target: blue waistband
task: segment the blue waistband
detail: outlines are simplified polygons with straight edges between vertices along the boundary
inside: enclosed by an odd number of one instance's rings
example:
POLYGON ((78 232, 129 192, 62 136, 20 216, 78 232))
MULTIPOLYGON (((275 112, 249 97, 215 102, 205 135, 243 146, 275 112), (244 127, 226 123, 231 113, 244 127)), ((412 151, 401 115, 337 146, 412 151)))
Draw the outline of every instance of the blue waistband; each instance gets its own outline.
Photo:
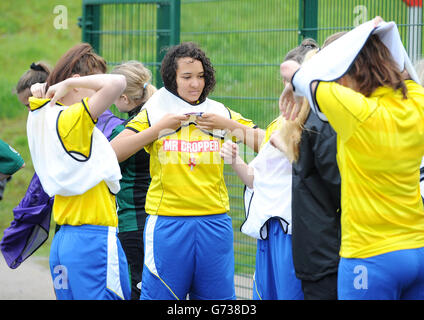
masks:
POLYGON ((226 213, 222 213, 220 214, 202 215, 182 216, 176 216, 156 215, 152 215, 148 214, 148 216, 156 216, 159 218, 163 219, 178 220, 178 221, 185 220, 194 220, 198 219, 207 220, 212 220, 224 218, 228 217, 230 216, 226 213))
POLYGON ((119 230, 115 227, 96 225, 88 225, 90 224, 83 225, 73 226, 75 225, 70 225, 64 224, 66 225, 61 225, 60 228, 61 229, 68 231, 79 232, 85 232, 110 233, 108 232, 117 233, 118 231, 119 230))

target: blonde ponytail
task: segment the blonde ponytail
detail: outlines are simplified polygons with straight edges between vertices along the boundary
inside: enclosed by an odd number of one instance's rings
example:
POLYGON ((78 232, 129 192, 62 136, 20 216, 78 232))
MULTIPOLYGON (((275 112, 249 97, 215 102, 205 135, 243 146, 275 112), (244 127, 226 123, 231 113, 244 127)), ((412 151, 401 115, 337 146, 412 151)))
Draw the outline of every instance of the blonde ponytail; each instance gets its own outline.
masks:
POLYGON ((147 101, 157 90, 157 88, 151 84, 149 82, 146 87, 144 89, 144 96, 143 96, 145 100, 143 102, 147 101))
MULTIPOLYGON (((310 107, 307 99, 303 98, 301 109, 298 116, 295 120, 286 120, 285 124, 281 129, 281 135, 283 142, 287 148, 286 154, 288 159, 291 163, 298 161, 299 157, 299 152, 302 133, 304 129, 304 125, 309 115, 310 111, 310 107)), ((306 61, 312 57, 319 50, 315 48, 316 49, 311 50, 306 53, 302 52, 303 56, 301 60, 306 61)))
POLYGON ((124 75, 127 81, 127 85, 124 93, 130 100, 134 102, 138 105, 144 104, 154 93, 157 90, 156 87, 151 84, 152 75, 151 71, 144 66, 141 62, 133 60, 121 64, 116 66, 115 66, 111 72, 113 74, 117 74, 124 75))
POLYGON ((281 135, 283 143, 285 144, 287 149, 286 154, 288 160, 292 163, 297 161, 299 157, 299 152, 302 133, 304 128, 304 124, 309 115, 310 111, 310 107, 308 101, 304 98, 298 117, 294 120, 286 120, 284 124, 281 129, 281 135))

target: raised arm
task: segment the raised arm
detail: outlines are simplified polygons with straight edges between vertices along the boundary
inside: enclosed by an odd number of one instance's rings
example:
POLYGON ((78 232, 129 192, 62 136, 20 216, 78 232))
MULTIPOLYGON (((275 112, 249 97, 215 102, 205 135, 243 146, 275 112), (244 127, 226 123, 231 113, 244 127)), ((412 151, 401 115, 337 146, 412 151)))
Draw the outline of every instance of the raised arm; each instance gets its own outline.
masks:
POLYGON ((130 129, 125 129, 111 141, 111 145, 115 152, 118 160, 120 162, 124 161, 143 148, 147 145, 158 139, 158 137, 175 130, 181 126, 181 122, 188 120, 189 116, 185 115, 167 114, 158 122, 154 125, 140 132, 136 132, 130 129))
POLYGON ((125 76, 113 74, 99 74, 95 75, 91 75, 82 77, 73 77, 65 80, 50 87, 49 88, 45 97, 51 99, 52 104, 58 100, 66 96, 72 89, 81 88, 90 89, 96 92, 90 97, 89 102, 90 113, 93 119, 97 119, 105 110, 109 108, 122 93, 126 86, 126 81, 125 76))
POLYGON ((224 130, 228 130, 230 134, 237 138, 240 141, 256 152, 258 152, 263 139, 265 135, 265 131, 259 128, 252 128, 232 119, 226 118, 216 114, 212 113, 205 113, 201 115, 203 116, 198 116, 196 120, 199 128, 207 130, 219 129, 224 130))

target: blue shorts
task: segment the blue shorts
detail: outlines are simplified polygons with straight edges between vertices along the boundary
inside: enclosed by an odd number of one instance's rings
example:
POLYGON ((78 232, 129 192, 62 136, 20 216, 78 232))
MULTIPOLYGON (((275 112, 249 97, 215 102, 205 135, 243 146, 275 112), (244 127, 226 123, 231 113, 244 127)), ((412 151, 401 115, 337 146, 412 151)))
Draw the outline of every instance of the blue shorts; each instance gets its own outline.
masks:
POLYGON ((149 215, 146 221, 144 232, 145 258, 142 279, 140 300, 159 300, 186 299, 187 295, 192 299, 204 300, 209 299, 235 299, 233 233, 231 218, 226 213, 216 215, 181 217, 159 216, 149 215))
POLYGON ((340 300, 358 300, 362 299, 367 300, 379 299, 384 300, 399 300, 397 299, 411 300, 415 299, 424 300, 424 248, 415 249, 399 250, 363 259, 345 258, 341 258, 339 265, 338 278, 338 295, 340 300))
POLYGON ((57 299, 62 300, 95 300, 130 299, 130 287, 127 261, 123 250, 117 237, 116 228, 102 226, 88 225, 77 226, 63 225, 55 235, 51 245, 50 260, 50 270, 52 275, 54 288, 57 299))
POLYGON ((272 219, 267 222, 269 231, 267 240, 257 240, 256 265, 254 279, 253 294, 253 300, 304 300, 303 293, 301 286, 301 282, 296 276, 293 261, 291 235, 284 233, 278 220, 272 219))

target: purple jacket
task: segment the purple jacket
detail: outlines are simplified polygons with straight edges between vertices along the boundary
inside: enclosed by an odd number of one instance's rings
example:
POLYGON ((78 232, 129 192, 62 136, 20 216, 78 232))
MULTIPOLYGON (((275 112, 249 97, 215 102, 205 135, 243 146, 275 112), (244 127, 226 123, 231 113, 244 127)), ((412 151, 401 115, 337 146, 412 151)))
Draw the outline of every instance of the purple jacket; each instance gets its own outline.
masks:
POLYGON ((103 132, 104 135, 109 139, 114 128, 124 122, 125 120, 118 117, 113 114, 110 110, 106 110, 99 118, 98 116, 98 122, 96 123, 96 127, 103 132))
POLYGON ((9 227, 4 231, 4 235, 0 244, 0 248, 9 267, 13 269, 17 267, 34 252, 47 240, 50 226, 50 221, 53 202, 53 196, 51 199, 44 191, 38 177, 35 173, 24 197, 21 201, 18 206, 13 209, 14 215, 14 219, 9 227))
MULTIPOLYGON (((0 243, 0 248, 7 263, 10 268, 15 269, 32 254, 48 239, 50 226, 52 208, 54 197, 49 197, 44 191, 36 173, 35 173, 28 187, 25 195, 17 207, 13 208, 14 218, 9 227, 4 231, 4 235, 0 243)), ((124 120, 117 117, 107 109, 98 119, 97 126, 105 135, 109 139, 113 129, 124 121, 124 120)))

